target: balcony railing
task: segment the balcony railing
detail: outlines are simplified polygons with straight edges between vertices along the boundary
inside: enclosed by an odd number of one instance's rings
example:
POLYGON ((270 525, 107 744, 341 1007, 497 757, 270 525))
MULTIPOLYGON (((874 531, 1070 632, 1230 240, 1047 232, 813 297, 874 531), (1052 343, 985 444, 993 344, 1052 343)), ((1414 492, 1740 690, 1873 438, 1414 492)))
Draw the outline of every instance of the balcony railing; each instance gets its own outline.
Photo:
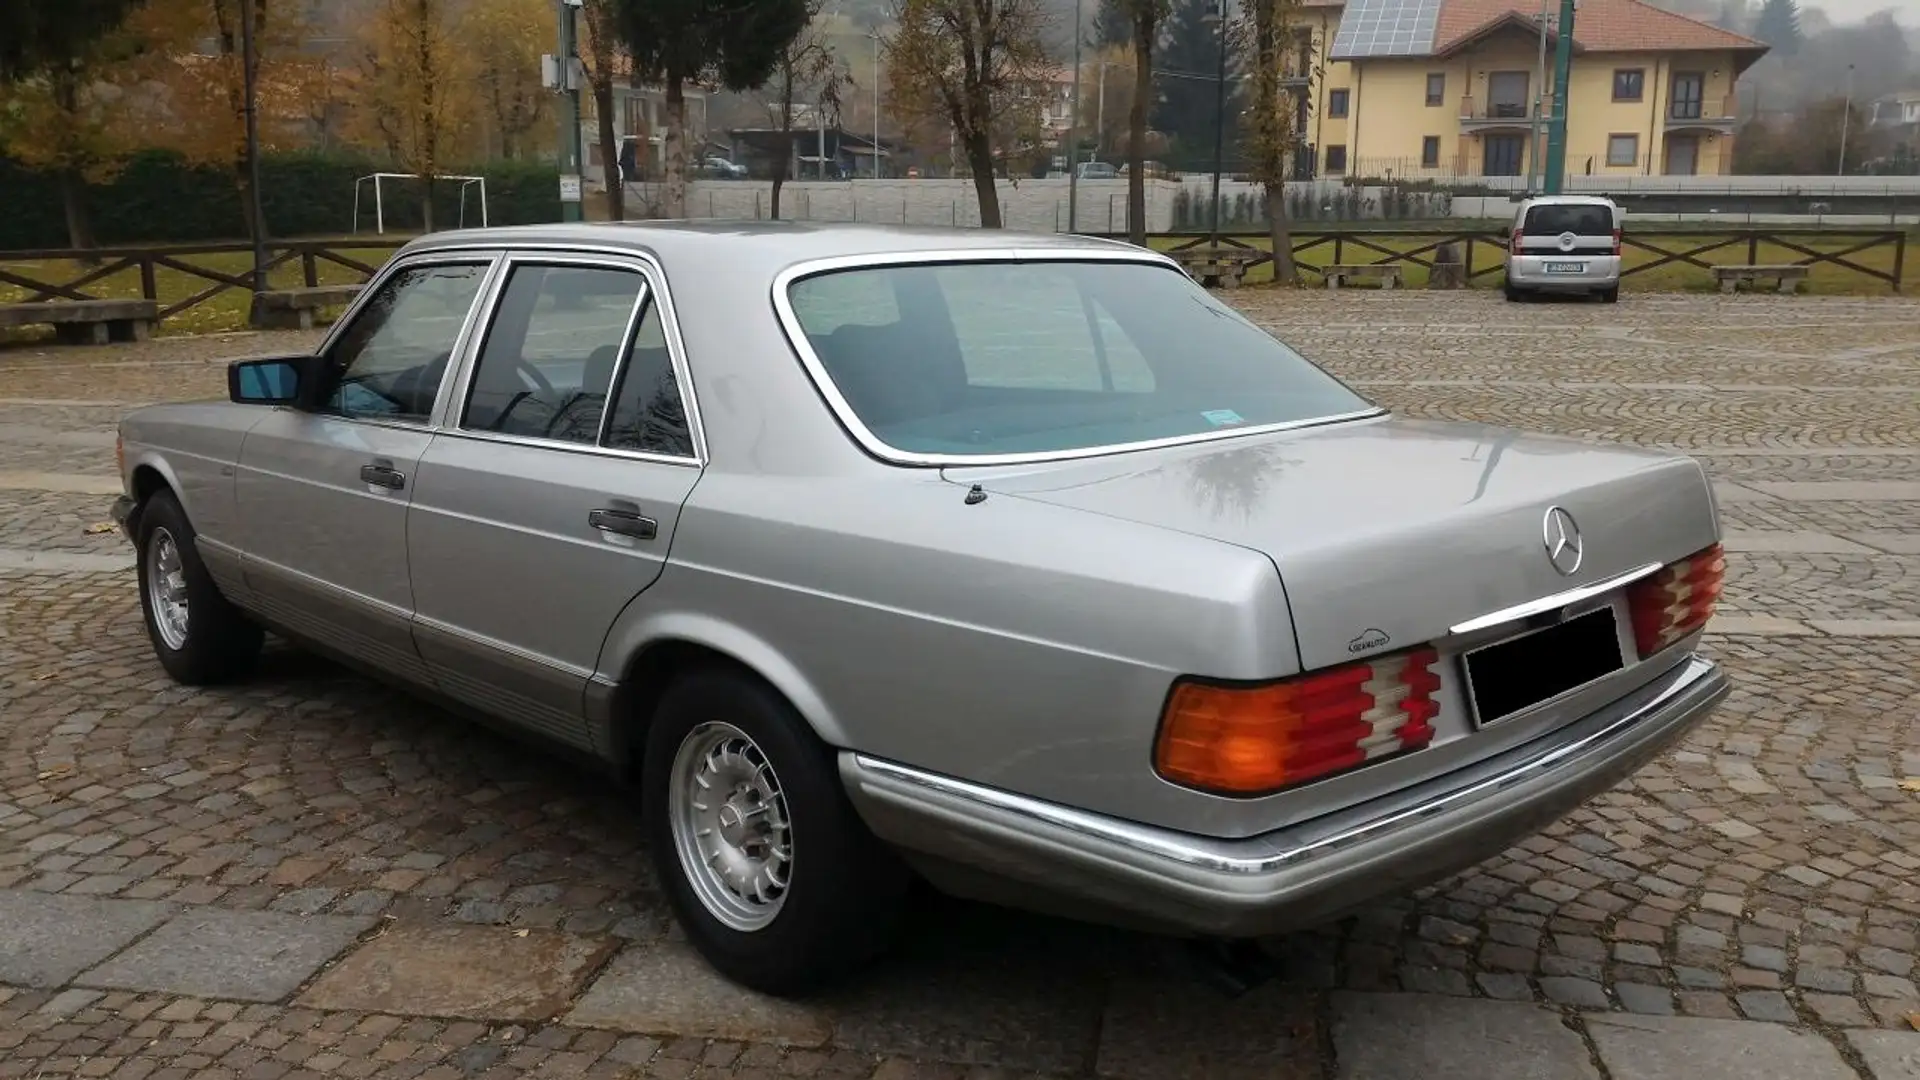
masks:
POLYGON ((1531 105, 1526 102, 1500 101, 1482 102, 1470 96, 1461 98, 1460 121, 1466 126, 1510 125, 1515 121, 1527 121, 1532 115, 1531 105))
POLYGON ((1702 100, 1670 100, 1664 115, 1667 127, 1707 127, 1730 130, 1737 124, 1737 100, 1735 95, 1729 94, 1716 103, 1702 100))

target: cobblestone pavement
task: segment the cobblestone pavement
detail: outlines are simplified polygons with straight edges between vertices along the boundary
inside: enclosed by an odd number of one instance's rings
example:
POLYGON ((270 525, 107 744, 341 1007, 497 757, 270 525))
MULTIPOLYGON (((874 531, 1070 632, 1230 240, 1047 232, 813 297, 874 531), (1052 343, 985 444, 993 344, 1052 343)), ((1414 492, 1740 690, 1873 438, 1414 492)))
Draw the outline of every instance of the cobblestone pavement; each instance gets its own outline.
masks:
POLYGON ((1908 1078, 1920 1069, 1920 493, 1920 305, 1890 299, 1637 296, 1618 306, 1504 303, 1479 295, 1246 292, 1237 298, 1251 316, 1384 403, 1412 416, 1489 421, 1695 452, 1717 480, 1732 569, 1727 604, 1707 647, 1736 680, 1732 699, 1681 746, 1564 821, 1460 877, 1271 946, 1286 974, 1238 999, 1215 993, 1161 940, 927 898, 914 911, 902 949, 870 977, 819 1002, 758 1000, 718 980, 680 943, 646 862, 627 793, 285 646, 273 646, 257 678, 216 692, 174 687, 152 661, 138 617, 128 545, 101 525, 113 492, 112 425, 132 403, 222 395, 224 358, 306 345, 311 334, 162 340, 137 346, 0 351, 0 1077, 372 1076, 921 1077, 1657 1077, 1908 1078))

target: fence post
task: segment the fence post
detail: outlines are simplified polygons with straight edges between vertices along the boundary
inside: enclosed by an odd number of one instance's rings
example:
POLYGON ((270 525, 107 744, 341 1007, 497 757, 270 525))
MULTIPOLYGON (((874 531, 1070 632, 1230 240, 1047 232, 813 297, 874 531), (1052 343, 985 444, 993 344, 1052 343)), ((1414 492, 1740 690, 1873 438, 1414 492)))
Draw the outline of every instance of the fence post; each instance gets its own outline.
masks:
POLYGON ((1333 264, 1338 265, 1344 265, 1343 248, 1343 237, 1336 233, 1334 240, 1333 264))
POLYGON ((1472 287, 1474 251, 1477 238, 1471 235, 1463 237, 1463 269, 1464 277, 1462 283, 1463 287, 1472 287))
POLYGON ((1747 261, 1749 265, 1753 265, 1757 264, 1757 258, 1759 238, 1757 233, 1750 233, 1748 239, 1748 254, 1747 261))
POLYGON ((1892 288, 1896 292, 1900 292, 1902 288, 1904 268, 1904 257, 1907 235, 1905 230, 1895 233, 1895 250, 1892 274, 1893 278, 1892 288))
POLYGON ((150 301, 158 301, 155 265, 151 254, 142 254, 139 259, 140 274, 143 298, 150 301))
POLYGON ((304 249, 302 253, 302 260, 303 280, 306 287, 313 288, 318 286, 317 259, 312 249, 304 249))

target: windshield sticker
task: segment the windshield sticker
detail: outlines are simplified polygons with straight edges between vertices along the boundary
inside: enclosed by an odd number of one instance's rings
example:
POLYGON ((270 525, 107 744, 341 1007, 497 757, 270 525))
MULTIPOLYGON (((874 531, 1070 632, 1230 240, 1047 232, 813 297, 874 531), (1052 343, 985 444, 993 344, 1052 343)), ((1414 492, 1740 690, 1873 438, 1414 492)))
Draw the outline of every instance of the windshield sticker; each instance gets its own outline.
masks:
POLYGON ((1204 419, 1217 426, 1226 426, 1244 423, 1244 418, 1232 409, 1215 409, 1201 412, 1204 419))

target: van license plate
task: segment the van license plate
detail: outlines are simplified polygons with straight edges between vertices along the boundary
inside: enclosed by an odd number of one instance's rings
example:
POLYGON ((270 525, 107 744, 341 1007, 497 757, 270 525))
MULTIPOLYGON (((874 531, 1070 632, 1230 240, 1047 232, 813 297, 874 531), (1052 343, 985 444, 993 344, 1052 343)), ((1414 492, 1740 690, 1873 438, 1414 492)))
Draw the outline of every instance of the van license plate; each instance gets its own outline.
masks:
POLYGON ((1586 264, 1582 262, 1546 262, 1545 267, 1546 273, 1569 274, 1575 274, 1584 273, 1586 269, 1586 264))

